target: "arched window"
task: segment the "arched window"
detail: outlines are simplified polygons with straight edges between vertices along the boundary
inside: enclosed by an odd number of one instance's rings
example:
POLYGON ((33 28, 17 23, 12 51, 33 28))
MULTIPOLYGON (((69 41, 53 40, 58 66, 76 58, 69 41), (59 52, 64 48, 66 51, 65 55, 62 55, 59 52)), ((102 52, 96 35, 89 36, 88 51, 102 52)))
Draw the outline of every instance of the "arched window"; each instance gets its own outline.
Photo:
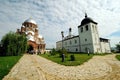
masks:
POLYGON ((88 30, 88 25, 85 26, 86 30, 87 32, 88 30))
POLYGON ((70 46, 72 43, 70 39, 70 41, 70 46))
POLYGON ((77 51, 78 51, 77 47, 76 50, 77 51))
POLYGON ((83 27, 81 27, 81 32, 83 32, 83 27))
POLYGON ((67 42, 65 42, 65 45, 67 45, 67 42))
POLYGON ((77 42, 77 40, 75 40, 75 45, 77 42))

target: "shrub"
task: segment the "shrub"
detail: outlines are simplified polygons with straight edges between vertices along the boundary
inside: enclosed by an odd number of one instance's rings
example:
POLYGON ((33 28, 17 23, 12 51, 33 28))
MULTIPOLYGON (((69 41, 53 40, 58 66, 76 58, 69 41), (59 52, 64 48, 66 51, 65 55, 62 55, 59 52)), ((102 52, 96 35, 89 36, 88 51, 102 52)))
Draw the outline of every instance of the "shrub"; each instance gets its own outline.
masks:
POLYGON ((55 51, 54 47, 50 53, 52 56, 56 55, 56 49, 55 51))
POLYGON ((120 62, 120 55, 116 55, 116 57, 120 62))
POLYGON ((70 55, 70 61, 75 61, 75 56, 74 55, 70 55))

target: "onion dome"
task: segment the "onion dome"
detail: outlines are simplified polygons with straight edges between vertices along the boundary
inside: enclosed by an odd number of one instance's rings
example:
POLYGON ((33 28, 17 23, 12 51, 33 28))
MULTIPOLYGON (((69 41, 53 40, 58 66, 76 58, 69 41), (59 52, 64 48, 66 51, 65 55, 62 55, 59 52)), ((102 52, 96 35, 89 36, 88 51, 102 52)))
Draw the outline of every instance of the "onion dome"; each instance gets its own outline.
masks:
POLYGON ((31 18, 28 19, 23 22, 25 23, 26 22, 35 24, 36 25, 38 24, 31 18))
POLYGON ((88 15, 85 13, 85 18, 81 21, 81 25, 79 26, 82 26, 91 22, 95 24, 96 24, 98 23, 94 21, 90 18, 86 16, 88 15))

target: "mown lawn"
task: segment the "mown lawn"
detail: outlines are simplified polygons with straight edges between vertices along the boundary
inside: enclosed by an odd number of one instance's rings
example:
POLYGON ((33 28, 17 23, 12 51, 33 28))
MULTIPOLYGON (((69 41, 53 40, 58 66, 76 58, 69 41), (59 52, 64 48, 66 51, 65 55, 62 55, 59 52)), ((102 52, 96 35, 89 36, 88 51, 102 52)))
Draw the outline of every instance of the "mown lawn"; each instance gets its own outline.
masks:
POLYGON ((5 57, 0 57, 0 80, 2 80, 2 78, 6 75, 7 75, 10 70, 17 62, 21 57, 22 56, 7 56, 5 57))
POLYGON ((80 54, 68 53, 68 57, 66 57, 64 62, 62 62, 62 58, 59 57, 59 54, 57 54, 53 56, 52 56, 49 54, 41 54, 40 56, 44 57, 50 60, 59 64, 61 64, 67 66, 76 66, 82 64, 90 59, 95 55, 91 54, 89 56, 86 54, 81 54, 80 52, 80 54), (70 55, 71 55, 74 54, 75 58, 75 61, 70 61, 70 55))
POLYGON ((120 62, 120 55, 116 55, 116 57, 120 62))

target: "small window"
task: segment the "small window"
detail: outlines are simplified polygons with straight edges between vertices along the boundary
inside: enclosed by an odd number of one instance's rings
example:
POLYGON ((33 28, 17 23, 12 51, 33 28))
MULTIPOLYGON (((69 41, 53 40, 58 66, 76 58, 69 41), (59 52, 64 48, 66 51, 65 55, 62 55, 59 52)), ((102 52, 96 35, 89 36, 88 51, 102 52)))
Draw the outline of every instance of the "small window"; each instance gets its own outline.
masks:
POLYGON ((86 25, 85 29, 86 27, 86 31, 88 31, 88 25, 86 25))
POLYGON ((67 45, 67 42, 65 42, 65 45, 67 45))
POLYGON ((72 44, 71 40, 70 43, 71 44, 72 44))
POLYGON ((87 39, 84 40, 87 41, 87 39))
POLYGON ((94 25, 92 25, 93 30, 94 32, 94 25))
POLYGON ((77 47, 76 50, 77 51, 78 51, 77 47))
POLYGON ((83 27, 81 27, 81 32, 83 32, 83 27))
POLYGON ((75 45, 77 42, 77 40, 75 40, 75 45))

